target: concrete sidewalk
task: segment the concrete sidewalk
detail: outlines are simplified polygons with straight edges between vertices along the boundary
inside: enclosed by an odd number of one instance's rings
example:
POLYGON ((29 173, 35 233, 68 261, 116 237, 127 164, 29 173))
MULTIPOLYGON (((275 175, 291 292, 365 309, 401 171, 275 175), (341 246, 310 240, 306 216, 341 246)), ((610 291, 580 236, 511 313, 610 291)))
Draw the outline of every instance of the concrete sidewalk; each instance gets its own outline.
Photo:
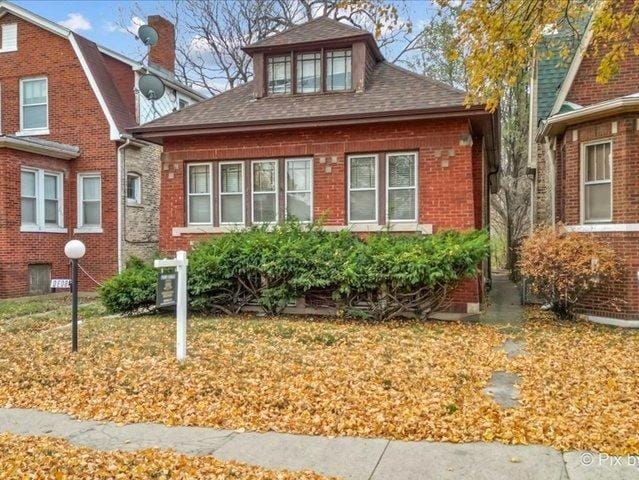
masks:
POLYGON ((241 432, 198 427, 172 427, 156 424, 139 424, 120 426, 112 423, 73 420, 70 416, 33 410, 0 408, 0 434, 5 432, 23 435, 49 435, 65 438, 74 444, 105 450, 133 450, 155 447, 196 455, 210 455, 223 460, 232 460, 268 468, 295 470, 309 469, 321 474, 338 476, 354 480, 418 480, 422 479, 455 480, 525 480, 639 480, 639 457, 621 458, 619 465, 615 459, 588 452, 570 452, 565 454, 544 446, 513 446, 496 443, 480 443, 460 444, 425 442, 409 442, 343 437, 334 438, 276 433, 263 433, 241 432))

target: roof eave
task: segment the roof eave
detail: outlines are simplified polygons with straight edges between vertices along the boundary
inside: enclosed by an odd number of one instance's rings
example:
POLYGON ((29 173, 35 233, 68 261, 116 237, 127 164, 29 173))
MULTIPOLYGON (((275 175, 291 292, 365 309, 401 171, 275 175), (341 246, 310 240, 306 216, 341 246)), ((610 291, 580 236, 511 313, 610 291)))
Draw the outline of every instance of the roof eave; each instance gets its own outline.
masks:
POLYGON ((485 110, 485 105, 476 105, 468 107, 462 105, 449 107, 389 112, 376 112, 365 114, 336 115, 330 116, 309 118, 264 120, 244 122, 231 122, 217 125, 212 124, 179 125, 170 127, 164 126, 142 126, 130 129, 129 132, 137 137, 149 140, 172 136, 180 136, 204 134, 235 133, 250 131, 284 130, 300 128, 313 128, 329 126, 336 126, 427 119, 437 119, 449 117, 461 117, 483 115, 493 115, 485 110))
POLYGON ((283 52, 298 49, 305 49, 311 47, 315 47, 319 48, 336 44, 343 44, 358 41, 365 41, 378 61, 383 61, 384 58, 372 34, 368 32, 364 32, 350 36, 341 37, 317 41, 313 41, 276 45, 248 45, 240 49, 249 55, 260 52, 267 53, 283 52))
POLYGON ((46 156, 66 160, 76 159, 80 154, 79 148, 77 151, 67 150, 50 146, 28 142, 30 141, 6 136, 0 136, 0 148, 7 148, 46 156))
POLYGON ((639 110, 639 96, 635 97, 622 97, 588 106, 581 109, 555 115, 547 119, 537 136, 537 142, 541 141, 545 137, 549 137, 558 135, 562 133, 570 126, 592 120, 639 110))

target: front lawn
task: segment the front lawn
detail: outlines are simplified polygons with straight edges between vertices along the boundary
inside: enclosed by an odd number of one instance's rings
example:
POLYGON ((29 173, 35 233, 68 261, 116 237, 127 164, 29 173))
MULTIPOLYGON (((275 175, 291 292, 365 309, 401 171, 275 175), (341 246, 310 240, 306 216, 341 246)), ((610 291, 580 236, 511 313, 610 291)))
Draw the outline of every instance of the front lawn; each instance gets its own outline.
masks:
POLYGON ((80 328, 80 353, 71 355, 69 329, 0 334, 0 406, 28 407, 69 413, 78 417, 123 422, 148 422, 311 434, 458 441, 500 440, 509 443, 542 443, 564 449, 592 448, 610 453, 639 453, 639 356, 639 334, 580 324, 557 325, 544 318, 529 321, 524 331, 529 355, 511 360, 499 349, 506 335, 489 326, 459 323, 421 322, 362 323, 332 319, 239 317, 235 318, 190 318, 188 362, 180 366, 174 359, 175 321, 169 317, 150 316, 131 318, 89 318, 80 328), (482 392, 493 371, 508 370, 522 374, 522 407, 505 411, 482 392))

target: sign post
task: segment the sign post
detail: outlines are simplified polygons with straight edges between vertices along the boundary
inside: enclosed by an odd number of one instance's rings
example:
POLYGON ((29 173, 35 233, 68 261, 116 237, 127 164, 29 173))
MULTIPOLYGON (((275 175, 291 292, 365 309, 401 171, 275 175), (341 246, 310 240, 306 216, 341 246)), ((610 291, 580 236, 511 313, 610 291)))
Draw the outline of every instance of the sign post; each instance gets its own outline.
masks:
POLYGON ((158 307, 165 306, 176 305, 176 318, 177 324, 176 333, 176 359, 181 362, 186 359, 187 305, 187 271, 188 259, 185 251, 178 251, 175 259, 167 259, 155 260, 154 264, 155 268, 175 268, 175 273, 160 273, 158 277, 157 300, 158 307))

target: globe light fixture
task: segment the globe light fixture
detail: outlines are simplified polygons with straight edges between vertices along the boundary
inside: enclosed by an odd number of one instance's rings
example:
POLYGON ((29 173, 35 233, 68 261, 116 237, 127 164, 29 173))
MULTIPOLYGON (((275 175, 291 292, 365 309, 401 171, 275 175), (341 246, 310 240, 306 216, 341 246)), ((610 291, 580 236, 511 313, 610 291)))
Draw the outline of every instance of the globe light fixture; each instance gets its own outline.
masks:
POLYGON ((86 252, 86 248, 83 242, 76 240, 71 240, 65 245, 64 250, 65 255, 71 260, 72 266, 71 291, 72 291, 72 352, 77 352, 78 346, 78 260, 84 256, 86 252))

